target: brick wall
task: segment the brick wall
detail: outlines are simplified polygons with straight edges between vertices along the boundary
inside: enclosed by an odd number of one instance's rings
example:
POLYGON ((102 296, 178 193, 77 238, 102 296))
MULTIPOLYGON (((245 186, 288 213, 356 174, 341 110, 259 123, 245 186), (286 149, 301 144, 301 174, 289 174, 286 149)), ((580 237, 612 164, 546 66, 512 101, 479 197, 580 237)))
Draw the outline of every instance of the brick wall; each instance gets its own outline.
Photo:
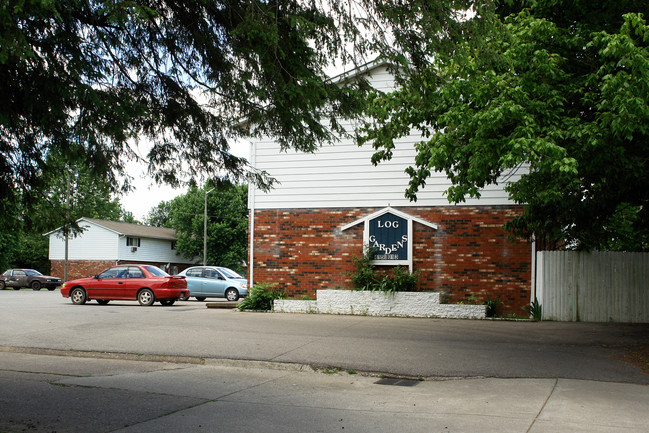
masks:
MULTIPOLYGON (((508 240, 503 224, 522 212, 522 206, 453 207, 436 207, 394 208, 439 225, 439 229, 435 230, 418 223, 413 222, 413 270, 421 272, 420 289, 442 292, 449 302, 465 301, 473 296, 482 304, 488 297, 492 299, 499 295, 504 304, 501 314, 524 314, 520 307, 530 302, 531 246, 525 242, 508 240)), ((352 288, 347 272, 353 271, 352 257, 362 255, 363 223, 342 232, 340 227, 379 210, 378 208, 358 209, 279 209, 255 211, 254 282, 278 283, 289 296, 298 298, 302 295, 314 296, 317 289, 352 288)))
MULTIPOLYGON (((68 263, 68 280, 91 277, 108 268, 117 265, 114 260, 110 261, 74 260, 70 260, 68 263)), ((51 275, 64 278, 64 260, 51 260, 51 275)), ((129 263, 146 264, 150 264, 164 269, 165 263, 150 263, 138 261, 136 262, 120 261, 119 264, 124 265, 129 263)), ((171 264, 176 266, 179 272, 191 266, 187 264, 171 264)))

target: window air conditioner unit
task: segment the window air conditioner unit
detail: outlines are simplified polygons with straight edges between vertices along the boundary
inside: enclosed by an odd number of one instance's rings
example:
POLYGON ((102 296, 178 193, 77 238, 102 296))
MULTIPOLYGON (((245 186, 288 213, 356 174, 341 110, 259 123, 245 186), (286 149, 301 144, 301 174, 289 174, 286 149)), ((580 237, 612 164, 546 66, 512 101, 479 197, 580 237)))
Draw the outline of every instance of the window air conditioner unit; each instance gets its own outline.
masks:
POLYGON ((131 252, 136 252, 138 248, 134 246, 132 247, 131 248, 131 252))

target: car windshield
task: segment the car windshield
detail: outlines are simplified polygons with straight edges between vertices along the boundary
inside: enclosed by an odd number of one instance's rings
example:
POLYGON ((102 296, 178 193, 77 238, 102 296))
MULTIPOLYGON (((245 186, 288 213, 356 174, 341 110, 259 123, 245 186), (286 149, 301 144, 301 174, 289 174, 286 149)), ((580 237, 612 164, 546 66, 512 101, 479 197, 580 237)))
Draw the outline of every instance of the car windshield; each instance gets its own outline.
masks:
POLYGON ((169 276, 169 274, 159 268, 155 266, 148 265, 143 267, 148 271, 154 276, 169 276))
POLYGON ((35 276, 39 276, 44 275, 39 272, 35 270, 28 269, 24 271, 29 275, 35 276))
POLYGON ((222 272, 227 278, 236 279, 243 279, 243 277, 235 272, 227 268, 218 268, 220 272, 222 272))

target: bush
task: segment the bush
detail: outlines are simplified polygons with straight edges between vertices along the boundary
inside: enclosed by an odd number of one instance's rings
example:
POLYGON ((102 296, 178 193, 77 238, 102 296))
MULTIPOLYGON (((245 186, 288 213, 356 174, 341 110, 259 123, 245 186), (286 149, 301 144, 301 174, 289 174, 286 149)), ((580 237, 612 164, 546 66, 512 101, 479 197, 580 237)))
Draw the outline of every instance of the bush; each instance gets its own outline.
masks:
POLYGON ((238 305, 238 309, 242 311, 245 310, 272 310, 273 306, 273 301, 276 299, 280 299, 284 297, 284 291, 275 287, 276 284, 259 283, 250 288, 248 296, 238 305))
POLYGON ((522 309, 531 316, 532 320, 536 321, 540 321, 542 318, 542 307, 537 298, 535 297, 534 301, 532 302, 527 306, 523 306, 522 309))
POLYGON ((403 291, 415 291, 419 276, 417 272, 411 273, 405 268, 397 265, 390 274, 382 275, 377 272, 374 265, 371 264, 371 250, 369 250, 361 257, 354 256, 352 259, 357 271, 347 273, 350 277, 353 287, 357 290, 376 290, 388 293, 403 291))
POLYGON ((380 277, 376 272, 373 265, 371 264, 370 251, 368 251, 361 257, 353 256, 352 259, 353 263, 356 268, 356 271, 347 273, 350 277, 353 287, 358 290, 370 290, 380 281, 380 277))
POLYGON ((485 302, 486 308, 486 317, 498 317, 499 313, 499 307, 504 303, 502 303, 500 295, 498 295, 493 299, 487 296, 487 301, 485 302))

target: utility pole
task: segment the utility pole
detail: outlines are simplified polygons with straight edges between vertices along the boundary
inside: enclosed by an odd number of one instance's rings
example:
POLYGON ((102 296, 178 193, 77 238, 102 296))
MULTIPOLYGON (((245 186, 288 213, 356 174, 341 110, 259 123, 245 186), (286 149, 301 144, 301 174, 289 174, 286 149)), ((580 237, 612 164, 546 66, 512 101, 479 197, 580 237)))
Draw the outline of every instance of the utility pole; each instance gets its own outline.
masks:
POLYGON ((66 215, 64 229, 65 240, 64 273, 64 277, 63 282, 68 281, 68 270, 69 264, 68 264, 69 230, 70 206, 70 171, 66 169, 66 215))
POLYGON ((204 214, 204 240, 203 261, 203 266, 207 265, 206 264, 207 246, 207 195, 215 189, 213 188, 208 191, 205 192, 204 214))

